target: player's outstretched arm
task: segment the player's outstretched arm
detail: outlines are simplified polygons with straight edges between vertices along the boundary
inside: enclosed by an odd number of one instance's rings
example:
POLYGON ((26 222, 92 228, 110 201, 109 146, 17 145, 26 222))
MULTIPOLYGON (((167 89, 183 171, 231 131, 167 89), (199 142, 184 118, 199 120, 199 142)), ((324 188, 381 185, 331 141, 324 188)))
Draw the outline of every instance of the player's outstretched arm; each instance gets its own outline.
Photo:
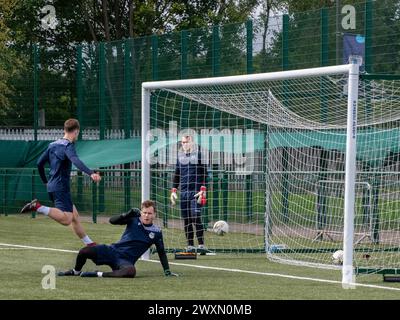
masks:
POLYGON ((40 177, 44 184, 47 184, 48 181, 45 172, 45 165, 48 161, 49 159, 48 152, 48 148, 40 157, 37 162, 37 166, 40 177))
POLYGON ((178 276, 178 274, 171 272, 169 268, 168 258, 167 257, 164 246, 162 234, 161 233, 160 237, 156 243, 155 243, 158 255, 162 266, 164 271, 164 275, 167 276, 178 276))
POLYGON ((110 217, 109 222, 114 225, 126 225, 132 218, 136 217, 140 217, 141 214, 140 209, 136 208, 133 208, 128 211, 128 212, 117 215, 110 217))
POLYGON ((80 171, 84 172, 88 175, 90 176, 95 173, 94 172, 94 171, 88 168, 79 158, 76 152, 75 148, 73 144, 69 144, 66 149, 66 153, 65 153, 68 158, 80 171))

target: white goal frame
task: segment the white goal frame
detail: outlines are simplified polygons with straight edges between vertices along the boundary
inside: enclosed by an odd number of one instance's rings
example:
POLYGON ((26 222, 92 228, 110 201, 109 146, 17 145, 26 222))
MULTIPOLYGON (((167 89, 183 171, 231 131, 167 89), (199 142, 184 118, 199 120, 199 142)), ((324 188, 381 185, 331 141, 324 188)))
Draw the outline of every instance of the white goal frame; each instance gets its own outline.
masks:
MULTIPOLYGON (((149 199, 150 195, 150 163, 149 158, 150 144, 150 140, 148 135, 150 131, 150 95, 153 90, 218 85, 238 84, 252 82, 279 80, 286 80, 307 77, 316 76, 348 74, 347 122, 346 154, 345 171, 344 226, 343 247, 344 253, 342 271, 342 284, 343 288, 355 288, 355 276, 353 264, 353 256, 355 189, 356 163, 357 108, 358 100, 359 62, 355 57, 349 64, 334 66, 287 71, 256 74, 235 76, 179 80, 146 82, 142 83, 142 154, 141 193, 142 201, 149 199)), ((266 217, 270 214, 266 211, 266 217)))

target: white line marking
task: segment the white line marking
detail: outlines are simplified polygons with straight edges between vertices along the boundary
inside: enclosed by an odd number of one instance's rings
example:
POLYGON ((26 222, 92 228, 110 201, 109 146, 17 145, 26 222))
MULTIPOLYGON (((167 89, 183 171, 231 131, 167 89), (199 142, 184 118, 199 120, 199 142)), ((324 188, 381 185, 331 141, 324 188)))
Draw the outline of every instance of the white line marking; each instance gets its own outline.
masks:
POLYGON ((78 251, 74 250, 68 250, 52 248, 40 247, 27 246, 23 245, 8 244, 4 243, 0 243, 0 246, 7 246, 12 247, 29 249, 36 250, 54 251, 59 252, 76 253, 78 253, 78 251))
MULTIPOLYGON (((173 262, 169 262, 170 265, 174 265, 188 267, 213 270, 222 271, 251 274, 285 278, 292 279, 310 281, 326 283, 337 284, 342 284, 340 281, 323 279, 306 277, 288 275, 282 274, 262 272, 238 269, 232 269, 226 268, 205 266, 180 263, 173 262)), ((37 250, 53 251, 60 252, 75 253, 79 252, 75 250, 70 250, 51 248, 20 245, 8 244, 4 243, 0 243, 0 246, 4 246, 37 250)), ((396 291, 400 291, 400 288, 373 285, 357 283, 350 283, 350 285, 354 285, 359 287, 363 287, 388 290, 396 291)), ((155 260, 140 260, 150 262, 159 263, 159 261, 155 260)))
MULTIPOLYGON (((317 282, 321 282, 335 284, 343 284, 340 281, 323 279, 306 277, 288 275, 282 274, 262 272, 253 271, 238 269, 232 269, 226 268, 195 265, 181 263, 169 262, 169 264, 173 265, 184 266, 202 269, 208 269, 221 271, 234 272, 252 274, 269 276, 276 277, 286 278, 300 280, 305 280, 317 282)), ((400 288, 389 287, 357 283, 351 283, 348 285, 353 285, 362 287, 366 287, 380 289, 392 290, 396 291, 400 291, 400 288)), ((159 263, 159 261, 153 260, 143 260, 146 261, 159 263)))

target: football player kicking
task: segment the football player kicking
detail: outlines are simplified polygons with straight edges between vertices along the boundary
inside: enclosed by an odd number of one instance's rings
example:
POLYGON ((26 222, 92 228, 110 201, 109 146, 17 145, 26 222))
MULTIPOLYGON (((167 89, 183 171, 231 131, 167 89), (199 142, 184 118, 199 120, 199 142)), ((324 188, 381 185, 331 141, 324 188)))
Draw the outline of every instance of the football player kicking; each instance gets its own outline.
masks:
POLYGON ((163 238, 161 230, 153 224, 156 213, 155 203, 149 199, 141 204, 141 210, 135 208, 123 214, 112 216, 109 220, 112 225, 127 225, 125 230, 121 238, 118 242, 111 245, 98 245, 91 247, 85 247, 80 250, 77 256, 75 267, 67 271, 58 273, 59 276, 103 277, 134 278, 136 274, 135 262, 154 244, 155 244, 164 272, 165 276, 179 276, 170 271, 167 256, 164 247, 163 238), (82 272, 82 269, 88 259, 90 259, 97 265, 108 265, 113 270, 110 272, 82 272))
POLYGON ((96 245, 89 237, 81 224, 78 212, 72 201, 70 190, 70 176, 72 165, 73 164, 80 170, 89 175, 94 182, 99 182, 101 179, 100 175, 87 167, 79 158, 76 153, 75 147, 75 143, 78 139, 80 127, 78 120, 74 119, 68 119, 64 124, 64 137, 50 144, 46 150, 37 161, 38 171, 43 182, 47 187, 50 199, 54 203, 54 207, 49 207, 42 205, 36 198, 28 203, 22 208, 21 213, 35 211, 51 218, 61 224, 66 226, 71 225, 74 232, 87 246, 96 245), (45 164, 50 163, 50 176, 48 180, 45 171, 45 164))

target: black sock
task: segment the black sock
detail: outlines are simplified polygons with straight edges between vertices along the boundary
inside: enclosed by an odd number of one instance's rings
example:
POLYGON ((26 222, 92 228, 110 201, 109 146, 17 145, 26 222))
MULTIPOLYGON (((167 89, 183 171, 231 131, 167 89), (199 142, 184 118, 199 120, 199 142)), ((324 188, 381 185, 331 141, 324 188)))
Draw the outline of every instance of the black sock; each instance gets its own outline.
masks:
POLYGON ((127 278, 134 278, 136 274, 136 270, 134 266, 126 266, 128 267, 124 267, 118 270, 115 270, 111 272, 104 272, 102 275, 102 277, 108 277, 127 278))
POLYGON ((193 246, 194 244, 194 235, 192 222, 190 218, 184 218, 184 227, 185 233, 188 243, 189 246, 193 246))
POLYGON ((195 221, 196 229, 196 236, 198 240, 199 245, 203 245, 204 243, 204 227, 202 222, 201 217, 196 217, 195 221))
POLYGON ((97 250, 93 247, 85 247, 80 250, 76 259, 76 262, 74 270, 77 271, 81 271, 87 260, 87 259, 91 259, 92 260, 97 258, 97 250))

